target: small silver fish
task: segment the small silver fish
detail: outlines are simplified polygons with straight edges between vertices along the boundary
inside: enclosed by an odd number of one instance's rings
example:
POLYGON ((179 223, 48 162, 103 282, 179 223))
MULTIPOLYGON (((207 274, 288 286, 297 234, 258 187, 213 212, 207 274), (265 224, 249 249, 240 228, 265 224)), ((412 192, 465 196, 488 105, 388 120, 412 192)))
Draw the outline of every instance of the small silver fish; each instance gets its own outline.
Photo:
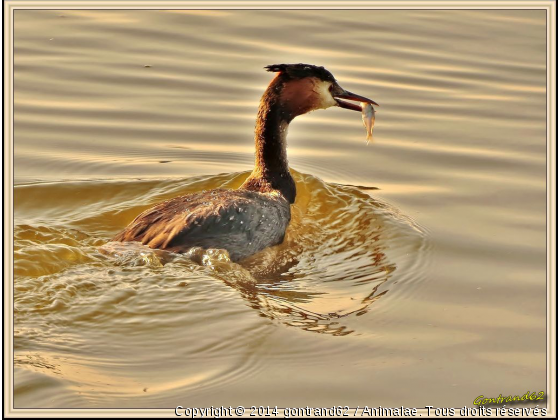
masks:
POLYGON ((367 135, 366 139, 368 144, 373 140, 372 133, 375 122, 375 111, 373 107, 370 103, 363 102, 361 103, 362 109, 362 120, 364 125, 366 129, 367 135))

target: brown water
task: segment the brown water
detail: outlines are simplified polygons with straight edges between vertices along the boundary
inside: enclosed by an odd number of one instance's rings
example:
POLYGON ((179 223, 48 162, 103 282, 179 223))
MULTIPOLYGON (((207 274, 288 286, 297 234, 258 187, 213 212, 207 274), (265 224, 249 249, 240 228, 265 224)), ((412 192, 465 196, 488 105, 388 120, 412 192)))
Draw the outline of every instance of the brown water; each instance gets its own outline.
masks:
POLYGON ((15 11, 15 407, 153 407, 241 405, 316 406, 469 406, 477 395, 517 394, 546 389, 546 34, 545 11, 113 11, 15 11), (328 67, 343 87, 380 102, 373 145, 366 146, 360 113, 336 108, 298 117, 290 126, 288 154, 299 192, 285 242, 237 265, 218 252, 207 252, 199 265, 185 257, 107 241, 145 208, 176 195, 218 187, 235 188, 247 175, 253 165, 253 127, 258 101, 271 76, 262 66, 286 62, 307 62, 328 67))

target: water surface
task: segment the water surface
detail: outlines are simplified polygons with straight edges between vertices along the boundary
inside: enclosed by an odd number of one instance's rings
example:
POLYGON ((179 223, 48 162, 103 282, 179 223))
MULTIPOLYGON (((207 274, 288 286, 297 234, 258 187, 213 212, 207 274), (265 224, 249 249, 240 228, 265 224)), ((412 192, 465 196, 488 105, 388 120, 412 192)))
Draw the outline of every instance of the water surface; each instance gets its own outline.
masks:
POLYGON ((546 38, 545 11, 377 11, 198 11, 180 10, 154 11, 15 11, 14 79, 15 83, 15 244, 15 407, 153 407, 241 405, 316 406, 465 406, 480 394, 494 396, 546 389, 546 38), (253 127, 259 99, 271 77, 261 67, 283 62, 306 62, 328 67, 344 88, 379 101, 373 145, 366 146, 360 113, 336 108, 298 117, 290 126, 288 155, 299 192, 285 242, 236 265, 218 251, 195 255, 193 259, 126 244, 109 244, 111 237, 148 206, 178 195, 217 187, 234 188, 241 184, 253 166, 253 127))

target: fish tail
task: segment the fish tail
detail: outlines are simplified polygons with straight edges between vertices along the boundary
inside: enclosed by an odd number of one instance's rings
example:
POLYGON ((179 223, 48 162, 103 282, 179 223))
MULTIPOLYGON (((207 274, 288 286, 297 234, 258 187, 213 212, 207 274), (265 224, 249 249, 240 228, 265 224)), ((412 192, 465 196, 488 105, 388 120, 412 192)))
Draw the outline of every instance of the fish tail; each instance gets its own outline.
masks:
POLYGON ((373 137, 371 132, 369 134, 368 132, 366 139, 368 145, 372 140, 373 142, 373 137))

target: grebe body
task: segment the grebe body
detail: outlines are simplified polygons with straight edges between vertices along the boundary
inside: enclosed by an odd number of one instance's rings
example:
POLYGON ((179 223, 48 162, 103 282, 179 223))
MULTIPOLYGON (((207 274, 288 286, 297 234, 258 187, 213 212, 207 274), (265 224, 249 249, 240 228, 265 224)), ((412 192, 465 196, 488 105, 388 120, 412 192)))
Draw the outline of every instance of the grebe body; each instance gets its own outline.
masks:
POLYGON ((152 248, 165 249, 169 251, 183 253, 194 247, 226 249, 232 261, 239 261, 267 247, 281 243, 290 220, 290 204, 282 195, 245 190, 228 190, 219 189, 177 197, 159 204, 142 213, 122 232, 113 239, 117 241, 138 241, 152 248))

